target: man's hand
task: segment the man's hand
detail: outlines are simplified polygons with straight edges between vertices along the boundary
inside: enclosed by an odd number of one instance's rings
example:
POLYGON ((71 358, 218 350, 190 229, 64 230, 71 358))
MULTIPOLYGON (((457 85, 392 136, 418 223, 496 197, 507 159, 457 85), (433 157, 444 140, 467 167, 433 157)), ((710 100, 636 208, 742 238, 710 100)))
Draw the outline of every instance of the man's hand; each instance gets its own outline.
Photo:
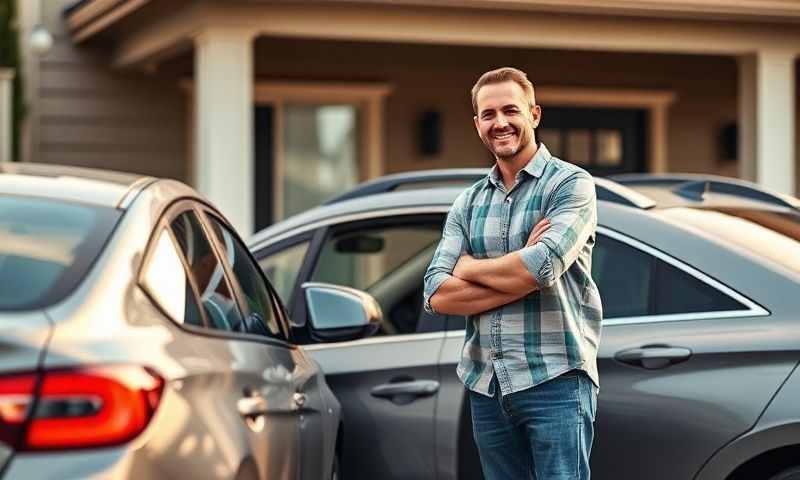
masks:
POLYGON ((467 276, 467 271, 471 263, 475 261, 475 259, 469 255, 462 255, 459 259, 452 273, 452 275, 458 278, 466 280, 467 276))
POLYGON ((550 223, 548 219, 544 218, 535 225, 532 231, 529 236, 525 247, 529 247, 535 244, 541 237, 550 227, 550 223))

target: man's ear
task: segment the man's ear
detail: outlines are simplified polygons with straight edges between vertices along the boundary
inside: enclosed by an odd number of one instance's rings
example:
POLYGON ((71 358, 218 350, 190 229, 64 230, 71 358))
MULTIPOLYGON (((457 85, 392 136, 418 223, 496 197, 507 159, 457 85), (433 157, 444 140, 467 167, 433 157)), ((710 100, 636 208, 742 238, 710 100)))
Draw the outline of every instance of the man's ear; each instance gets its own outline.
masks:
POLYGON ((530 108, 532 119, 534 129, 535 128, 537 128, 541 120, 542 112, 541 108, 537 103, 530 108))
POLYGON ((475 115, 474 114, 473 119, 475 127, 479 134, 480 136, 480 131, 478 117, 479 116, 475 115))

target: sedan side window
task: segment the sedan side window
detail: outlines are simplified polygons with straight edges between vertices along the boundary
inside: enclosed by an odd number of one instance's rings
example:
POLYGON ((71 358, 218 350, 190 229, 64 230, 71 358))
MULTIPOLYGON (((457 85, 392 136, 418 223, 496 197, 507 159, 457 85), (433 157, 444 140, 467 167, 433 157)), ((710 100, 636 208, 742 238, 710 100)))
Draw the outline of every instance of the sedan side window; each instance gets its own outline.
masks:
POLYGON ((208 318, 209 326, 215 329, 237 332, 243 332, 243 317, 235 299, 233 292, 225 276, 223 265, 217 257, 194 211, 187 211, 176 217, 171 223, 171 227, 186 259, 188 267, 197 287, 200 297, 200 303, 208 318))
POLYGON ((599 233, 593 253, 592 274, 601 294, 605 319, 653 315, 683 314, 740 310, 747 308, 729 296, 686 272, 664 261, 625 243, 599 233))
POLYGON ((177 323, 198 326, 204 325, 202 319, 191 284, 188 280, 182 261, 171 236, 167 230, 162 230, 146 264, 141 277, 141 285, 154 301, 177 323))
POLYGON ((419 323, 422 311, 422 290, 424 274, 432 258, 441 236, 441 223, 432 222, 413 224, 341 229, 328 236, 323 246, 311 280, 347 286, 368 292, 377 300, 383 312, 384 321, 379 334, 407 334, 430 329, 419 323))
POLYGON ((282 330, 278 318, 275 313, 279 306, 273 303, 264 279, 259 270, 248 254, 246 249, 237 238, 223 223, 213 216, 207 216, 218 241, 223 248, 234 275, 247 303, 246 308, 249 310, 245 318, 244 331, 248 333, 276 338, 283 340, 288 340, 288 333, 282 330))

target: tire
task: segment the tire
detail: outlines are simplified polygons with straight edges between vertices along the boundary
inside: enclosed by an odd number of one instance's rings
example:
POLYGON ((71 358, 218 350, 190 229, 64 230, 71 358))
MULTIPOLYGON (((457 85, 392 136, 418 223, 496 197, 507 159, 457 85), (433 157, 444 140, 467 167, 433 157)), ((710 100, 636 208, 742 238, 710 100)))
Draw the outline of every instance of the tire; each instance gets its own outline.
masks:
POLYGON ((800 467, 792 467, 778 473, 770 478, 769 480, 800 480, 800 467))

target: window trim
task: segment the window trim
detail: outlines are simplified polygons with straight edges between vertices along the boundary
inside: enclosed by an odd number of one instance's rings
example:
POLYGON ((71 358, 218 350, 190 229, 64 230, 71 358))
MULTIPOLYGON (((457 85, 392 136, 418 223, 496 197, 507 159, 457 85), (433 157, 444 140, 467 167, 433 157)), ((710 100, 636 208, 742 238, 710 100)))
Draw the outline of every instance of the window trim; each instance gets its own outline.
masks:
POLYGON ((271 105, 274 110, 274 143, 273 206, 273 220, 277 222, 285 218, 284 191, 285 148, 283 135, 285 127, 285 121, 283 109, 287 104, 309 105, 324 104, 350 105, 355 107, 358 113, 358 121, 362 127, 359 134, 356 162, 358 177, 361 181, 382 176, 384 163, 383 148, 384 140, 383 136, 384 122, 383 107, 385 100, 392 90, 390 85, 383 83, 293 82, 289 81, 256 81, 253 85, 253 105, 271 105))
MULTIPOLYGON (((233 268, 226 256, 222 255, 223 249, 221 242, 213 232, 212 220, 216 220, 226 228, 234 237, 233 241, 238 242, 254 265, 255 269, 262 280, 267 291, 274 317, 278 323, 284 338, 262 337, 278 341, 292 343, 291 329, 285 321, 286 317, 283 312, 276 308, 274 300, 279 298, 272 287, 262 270, 245 243, 238 235, 233 227, 225 220, 223 216, 204 205, 198 209, 202 215, 202 222, 206 230, 210 230, 211 234, 207 234, 222 260, 229 283, 233 289, 243 315, 243 321, 250 309, 243 289, 234 273, 233 268)), ((260 338, 263 336, 244 333, 246 335, 260 338)), ((279 308, 284 306, 278 302, 279 308)))
POLYGON ((199 300, 199 291, 193 276, 189 274, 190 269, 184 254, 181 250, 174 232, 171 227, 171 221, 185 212, 194 210, 190 200, 179 200, 166 208, 152 230, 145 249, 144 259, 137 273, 136 283, 161 313, 180 328, 209 329, 208 318, 199 300), (179 322, 166 312, 163 307, 153 296, 144 283, 144 273, 150 266, 161 235, 165 230, 169 236, 183 267, 186 280, 191 286, 194 300, 200 314, 202 325, 198 326, 179 322))
MULTIPOLYGON (((171 227, 171 221, 184 212, 193 211, 198 218, 206 236, 211 243, 212 249, 217 248, 215 238, 208 236, 208 228, 202 215, 206 209, 220 218, 224 218, 210 206, 204 203, 184 198, 176 201, 164 208, 160 217, 155 223, 145 248, 143 259, 136 276, 136 284, 148 298, 157 310, 177 328, 189 334, 223 340, 239 340, 250 341, 276 347, 291 349, 299 348, 289 339, 285 340, 257 335, 216 329, 209 326, 208 320, 204 310, 199 300, 199 293, 193 277, 189 274, 190 270, 183 252, 178 248, 177 252, 184 267, 184 273, 192 287, 193 294, 203 322, 202 326, 180 323, 173 319, 151 295, 142 283, 143 272, 148 266, 151 260, 161 232, 166 229, 177 247, 178 243, 175 234, 171 227)), ((237 297, 237 306, 241 309, 238 304, 239 300, 237 297)))

